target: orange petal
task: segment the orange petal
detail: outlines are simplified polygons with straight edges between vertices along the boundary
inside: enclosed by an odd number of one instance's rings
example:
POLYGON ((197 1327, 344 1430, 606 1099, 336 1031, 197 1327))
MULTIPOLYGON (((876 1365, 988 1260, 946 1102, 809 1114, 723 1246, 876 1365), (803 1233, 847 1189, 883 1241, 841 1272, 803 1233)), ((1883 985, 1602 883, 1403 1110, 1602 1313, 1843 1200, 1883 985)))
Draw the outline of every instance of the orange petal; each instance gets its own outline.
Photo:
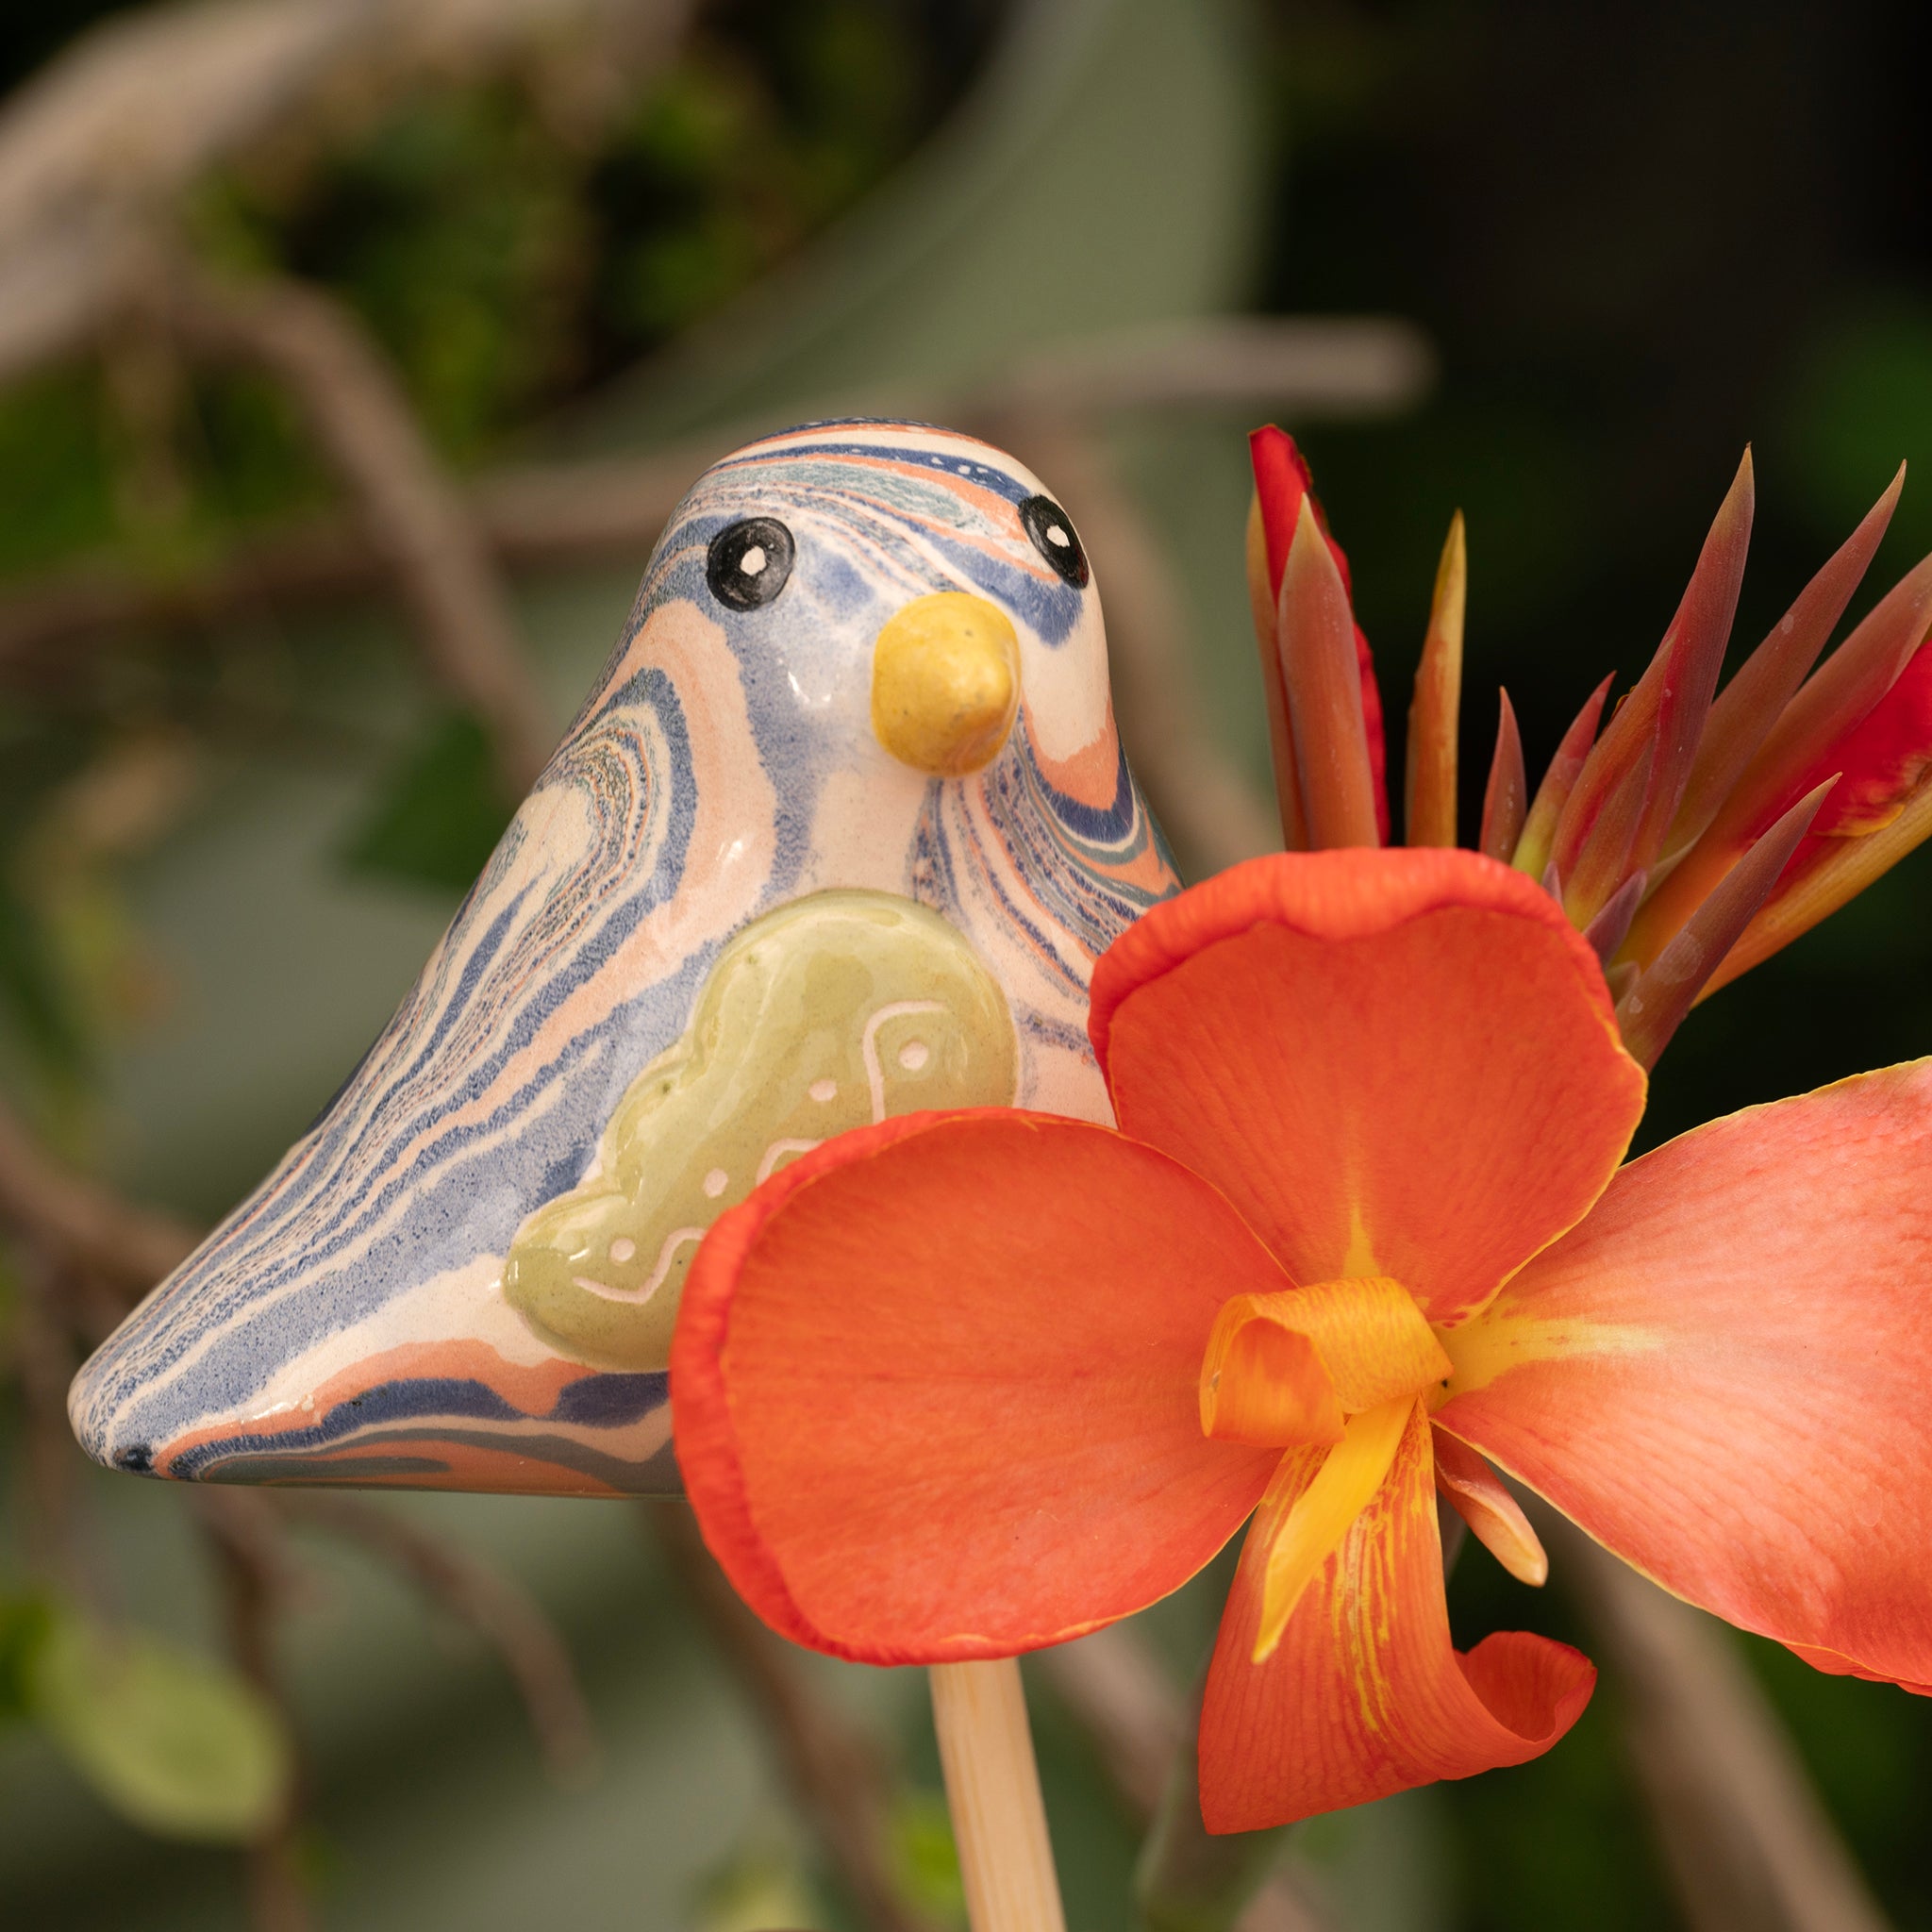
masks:
POLYGON ((1440 1428, 1432 1436, 1437 1488, 1506 1570, 1524 1583, 1540 1588, 1548 1578, 1548 1558, 1537 1535, 1519 1504, 1482 1457, 1440 1428))
POLYGON ((1279 1524, 1268 1552, 1263 1577, 1261 1613, 1250 1661, 1264 1663, 1278 1646, 1292 1612, 1328 1558, 1384 1484, 1416 1407, 1412 1396, 1395 1399, 1348 1419, 1341 1442, 1332 1447, 1279 1524))
MULTIPOLYGON (((1886 1683, 1894 1681, 1861 1667, 1838 1653, 1813 1646, 1794 1644, 1787 1646, 1793 1654, 1825 1674, 1848 1675, 1866 1681, 1886 1683)), ((1900 1682, 1898 1687, 1915 1695, 1932 1696, 1932 1685, 1900 1682)))
POLYGON ((1925 1314, 1932 1250, 1932 1060, 1920 1060, 1717 1121, 1624 1168, 1587 1222, 1524 1271, 1482 1317, 1445 1340, 1458 1372, 1436 1421, 1543 1493, 1592 1535, 1678 1595, 1794 1648, 1828 1650, 1888 1680, 1932 1683, 1932 1330, 1925 1314))
POLYGON ((1203 1439, 1195 1383, 1217 1307, 1229 1292, 1268 1292, 1287 1286, 1280 1270, 1220 1194, 1165 1156, 1091 1124, 993 1109, 905 1117, 839 1137, 792 1163, 715 1224, 688 1275, 670 1362, 679 1465, 707 1541, 744 1598, 781 1633, 831 1653, 883 1663, 1008 1655, 1071 1637, 1142 1607, 1180 1585, 1232 1535, 1264 1489, 1276 1454, 1203 1439))
POLYGON ((1343 1435, 1344 1415, 1331 1377, 1311 1338, 1280 1319, 1282 1306, 1296 1299, 1292 1291, 1262 1295, 1238 1294, 1221 1306, 1211 1331, 1198 1383, 1202 1433, 1216 1439, 1263 1446, 1337 1442, 1343 1435))
POLYGON ((1382 1274, 1403 1283, 1437 1325, 1465 1318, 1519 1265, 1583 1214, 1606 1184, 1642 1108, 1644 1076, 1620 1047, 1600 966, 1552 898, 1523 874, 1466 852, 1437 849, 1289 854, 1247 862, 1152 909, 1102 958, 1093 979, 1091 1030, 1124 1132, 1161 1147, 1222 1188, 1298 1282, 1382 1274))
POLYGON ((1201 1408, 1203 1432, 1224 1439, 1275 1446, 1339 1441, 1345 1411, 1351 1416, 1448 1379, 1453 1366, 1409 1293, 1392 1279, 1372 1277, 1322 1283, 1266 1295, 1241 1294, 1224 1303, 1215 1320, 1201 1374, 1201 1408))
POLYGON ((1596 1676, 1589 1661, 1569 1647, 1520 1632, 1491 1636, 1465 1657, 1452 1648, 1447 1622, 1426 1415, 1415 1405, 1386 1480, 1304 1590, 1275 1649, 1263 1664, 1251 1661, 1261 1624, 1266 1574, 1279 1530, 1329 1453, 1302 1449, 1286 1456, 1249 1532, 1210 1667, 1200 1733, 1200 1786, 1204 1817, 1210 1832, 1257 1829, 1366 1801, 1438 1778, 1457 1777, 1541 1756, 1571 1726, 1588 1701, 1596 1676))
POLYGON ((1372 1276, 1311 1284, 1279 1299, 1282 1320, 1313 1338, 1343 1409, 1353 1414, 1446 1379, 1453 1368, 1411 1295, 1392 1278, 1372 1276))

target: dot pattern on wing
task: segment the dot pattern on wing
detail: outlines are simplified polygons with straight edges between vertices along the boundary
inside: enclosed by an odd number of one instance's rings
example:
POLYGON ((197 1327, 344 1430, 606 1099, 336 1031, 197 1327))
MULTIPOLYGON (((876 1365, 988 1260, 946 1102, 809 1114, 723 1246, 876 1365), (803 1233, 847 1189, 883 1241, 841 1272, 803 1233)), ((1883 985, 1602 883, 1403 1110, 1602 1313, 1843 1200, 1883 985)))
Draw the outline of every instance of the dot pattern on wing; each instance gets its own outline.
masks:
POLYGON ((633 1082, 603 1136, 596 1173, 527 1218, 513 1241, 504 1274, 504 1294, 546 1341, 573 1358, 618 1370, 664 1370, 683 1277, 708 1224, 789 1159, 848 1128, 923 1108, 1009 1104, 1015 1091, 1017 1043, 1004 995, 958 932, 935 912, 888 893, 832 890, 792 903, 752 923, 719 956, 685 1035, 633 1082))

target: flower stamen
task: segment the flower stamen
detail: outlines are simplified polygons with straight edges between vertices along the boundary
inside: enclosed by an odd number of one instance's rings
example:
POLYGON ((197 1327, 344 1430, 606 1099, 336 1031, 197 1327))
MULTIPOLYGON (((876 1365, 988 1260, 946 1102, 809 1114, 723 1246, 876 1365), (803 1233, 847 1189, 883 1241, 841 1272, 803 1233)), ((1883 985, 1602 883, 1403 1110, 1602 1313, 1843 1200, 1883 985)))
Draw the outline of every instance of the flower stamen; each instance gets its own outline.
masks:
POLYGON ((1316 1474, 1291 1507, 1270 1550, 1263 1586, 1262 1612, 1251 1660, 1265 1662, 1277 1647, 1293 1610, 1324 1561, 1336 1549, 1387 1478, 1415 1405, 1413 1396, 1402 1396, 1348 1418, 1341 1442, 1328 1452, 1316 1474))

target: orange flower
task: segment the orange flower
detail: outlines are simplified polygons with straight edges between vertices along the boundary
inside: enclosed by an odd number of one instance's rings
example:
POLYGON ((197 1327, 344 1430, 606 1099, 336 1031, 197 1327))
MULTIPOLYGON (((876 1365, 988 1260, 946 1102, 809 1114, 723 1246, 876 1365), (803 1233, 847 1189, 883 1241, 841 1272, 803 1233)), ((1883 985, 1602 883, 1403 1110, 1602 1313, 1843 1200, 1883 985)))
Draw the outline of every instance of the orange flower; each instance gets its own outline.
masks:
POLYGON ((886 1664, 1005 1655, 1074 1637, 1175 1590, 1255 1511, 1211 1669, 1201 1728, 1201 1800, 1210 1829, 1251 1829, 1540 1755, 1575 1721, 1595 1674, 1574 1650, 1524 1633, 1452 1649, 1434 1506, 1438 1489, 1514 1572, 1541 1581, 1541 1551, 1482 1450, 1667 1587, 1838 1671, 1932 1682, 1932 1435, 1924 1419, 1932 1063, 1876 1074, 1707 1126, 1617 1172, 1643 1103, 1644 1074, 1621 1045, 1597 959, 1551 898, 1520 874, 1470 853, 1348 851, 1256 860, 1153 910, 1110 949, 1096 973, 1091 1029, 1122 1129, 998 1110, 900 1119, 827 1142, 720 1221, 691 1274, 671 1363, 680 1465, 708 1541, 749 1603, 788 1637, 840 1655, 886 1664))
POLYGON ((1751 511, 1747 458, 1656 661, 1597 740, 1600 689, 1530 800, 1506 700, 1478 854, 1452 849, 1463 571, 1459 523, 1451 534, 1409 724, 1409 835, 1439 849, 1384 850, 1379 713, 1343 571, 1291 444, 1257 437, 1250 572, 1290 843, 1337 847, 1255 860, 1153 909, 1097 965, 1089 1028, 1119 1128, 996 1108, 892 1120, 821 1145, 716 1223, 689 1275, 671 1360, 679 1461, 706 1539, 743 1595, 774 1628, 820 1650, 885 1664, 1004 1656, 1079 1636, 1177 1589, 1252 1517, 1209 1674, 1199 1737, 1202 1807, 1210 1830, 1254 1829, 1541 1755, 1577 1719, 1595 1672, 1567 1645, 1509 1632, 1457 1653, 1447 1626, 1437 1494, 1518 1577, 1543 1581, 1543 1551, 1491 1459, 1665 1587, 1834 1671, 1932 1688, 1932 1337, 1922 1309, 1932 1252, 1932 1060, 1889 1070, 1717 1122, 1620 1167, 1644 1102, 1646 1067, 1738 944, 1824 881, 1844 897, 1842 847, 1911 818, 1932 731, 1932 662, 1914 656, 1932 612, 1932 567, 1922 567, 1805 683, 1890 513, 1890 495, 1714 704, 1751 511))

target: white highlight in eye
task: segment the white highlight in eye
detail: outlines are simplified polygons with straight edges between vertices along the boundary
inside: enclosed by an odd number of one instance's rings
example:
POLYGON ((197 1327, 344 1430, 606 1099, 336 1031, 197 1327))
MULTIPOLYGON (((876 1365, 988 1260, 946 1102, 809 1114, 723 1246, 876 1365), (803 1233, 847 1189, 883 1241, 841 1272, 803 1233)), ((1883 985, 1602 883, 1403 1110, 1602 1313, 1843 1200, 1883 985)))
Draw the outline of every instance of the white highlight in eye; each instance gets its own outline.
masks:
POLYGON ((1066 531, 1059 525, 1050 525, 1045 532, 1049 541, 1062 548, 1069 547, 1071 541, 1066 531))
POLYGON ((838 1096, 837 1081, 830 1077, 824 1077, 811 1083, 808 1090, 808 1095, 813 1101, 823 1104, 831 1102, 838 1096))
POLYGON ((635 1242, 629 1237, 620 1236, 610 1242, 608 1252, 609 1257, 613 1262, 621 1265, 632 1259, 636 1252, 635 1242))
POLYGON ((714 1168, 706 1174, 701 1184, 706 1197, 714 1199, 721 1195, 728 1184, 728 1174, 724 1169, 714 1168))
POLYGON ((739 567, 742 575, 753 577, 761 575, 768 563, 767 552, 762 545, 754 544, 747 549, 741 559, 739 567))
POLYGON ((926 1064, 929 1058, 929 1048, 924 1041, 914 1040, 903 1044, 897 1055, 898 1062, 904 1070, 916 1074, 926 1064))

